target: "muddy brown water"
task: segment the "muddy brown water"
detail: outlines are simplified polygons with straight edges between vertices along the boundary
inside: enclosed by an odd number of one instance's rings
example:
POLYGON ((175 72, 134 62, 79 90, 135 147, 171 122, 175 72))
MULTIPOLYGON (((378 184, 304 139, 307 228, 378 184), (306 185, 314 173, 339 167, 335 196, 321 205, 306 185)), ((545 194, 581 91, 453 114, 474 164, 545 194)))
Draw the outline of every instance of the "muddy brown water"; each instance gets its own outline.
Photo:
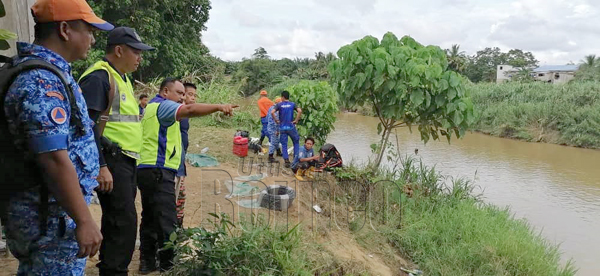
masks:
MULTIPOLYGON (((402 128, 397 131, 401 152, 420 159, 427 165, 434 166, 444 175, 474 179, 483 194, 485 201, 500 206, 509 206, 517 218, 526 218, 549 242, 560 245, 563 263, 572 258, 579 271, 576 275, 600 275, 600 194, 600 170, 597 162, 600 158, 600 151, 538 143, 531 143, 494 137, 476 133, 468 133, 462 140, 453 139, 450 145, 446 140, 438 141, 431 141, 424 146, 416 127, 411 134, 407 128, 402 128), (419 150, 415 156, 415 149, 419 150)), ((339 114, 333 133, 328 137, 328 141, 337 147, 345 161, 353 160, 358 163, 365 162, 371 154, 370 144, 378 142, 380 138, 377 134, 378 119, 349 113, 339 114)), ((390 139, 395 142, 393 134, 390 139)))

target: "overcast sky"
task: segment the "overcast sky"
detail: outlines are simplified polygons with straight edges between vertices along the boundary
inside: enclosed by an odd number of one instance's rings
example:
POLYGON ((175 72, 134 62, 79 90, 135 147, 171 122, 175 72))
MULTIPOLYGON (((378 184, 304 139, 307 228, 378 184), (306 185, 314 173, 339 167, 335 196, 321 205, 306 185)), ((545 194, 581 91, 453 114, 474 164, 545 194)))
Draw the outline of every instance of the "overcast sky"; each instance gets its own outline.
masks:
POLYGON ((214 55, 226 60, 237 60, 251 55, 255 49, 262 45, 273 58, 292 57, 313 57, 315 52, 335 52, 342 46, 370 34, 380 39, 389 30, 398 36, 409 35, 424 44, 438 45, 443 48, 448 48, 453 44, 460 44, 463 51, 470 55, 483 48, 497 46, 505 52, 513 47, 532 52, 541 64, 564 64, 572 61, 577 63, 587 54, 600 54, 600 0, 529 0, 525 1, 507 0, 421 0, 415 1, 394 0, 213 0, 206 31, 203 35, 203 40, 214 55))

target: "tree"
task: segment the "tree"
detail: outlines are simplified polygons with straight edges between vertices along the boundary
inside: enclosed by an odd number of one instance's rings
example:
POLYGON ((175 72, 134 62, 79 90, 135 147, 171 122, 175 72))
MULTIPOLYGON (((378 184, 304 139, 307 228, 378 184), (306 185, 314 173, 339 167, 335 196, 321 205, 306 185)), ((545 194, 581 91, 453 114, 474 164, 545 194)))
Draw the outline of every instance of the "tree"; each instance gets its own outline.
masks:
MULTIPOLYGON (((0 50, 6 50, 10 48, 10 46, 7 40, 17 39, 17 35, 9 31, 4 29, 0 29, 0 50)), ((6 16, 5 7, 1 0, 0 3, 0 18, 6 16)))
POLYGON ((381 146, 373 169, 376 170, 380 164, 391 133, 396 127, 417 125, 422 139, 425 143, 431 138, 439 139, 440 135, 445 136, 450 141, 452 133, 461 138, 469 126, 475 122, 476 117, 461 75, 449 70, 445 52, 437 46, 423 46, 408 35, 399 40, 393 33, 387 32, 380 43, 376 37, 368 36, 340 48, 337 54, 339 59, 332 62, 329 67, 330 76, 344 106, 361 106, 367 103, 371 104, 380 121, 378 131, 381 136, 381 146))
POLYGON ((298 105, 302 110, 302 114, 301 119, 297 125, 299 134, 302 137, 312 136, 318 141, 325 142, 328 135, 334 128, 334 124, 336 120, 336 115, 339 111, 337 102, 338 98, 336 93, 326 81, 315 81, 303 80, 285 89, 290 92, 290 99, 298 105))
POLYGON ((464 51, 460 51, 460 45, 456 44, 453 44, 450 49, 446 49, 446 52, 450 69, 458 73, 462 73, 464 71, 467 59, 464 51))
POLYGON ((273 60, 258 58, 256 59, 243 59, 233 77, 233 80, 242 83, 242 90, 245 96, 253 95, 261 90, 274 84, 274 81, 277 74, 273 60))
POLYGON ((257 59, 270 59, 270 57, 267 52, 263 47, 258 47, 260 48, 255 49, 255 51, 253 55, 252 54, 252 58, 257 59))
POLYGON ((487 81, 492 82, 496 80, 497 65, 507 64, 517 68, 530 68, 537 66, 538 62, 531 52, 524 52, 519 49, 513 49, 506 53, 502 52, 498 47, 490 48, 489 47, 479 51, 475 55, 470 57, 464 72, 467 77, 473 82, 487 81))
MULTIPOLYGON (((202 58, 208 54, 208 50, 201 40, 201 32, 206 30, 206 23, 209 17, 209 11, 211 7, 209 0, 163 1, 149 0, 125 0, 121 1, 105 0, 89 0, 88 2, 99 16, 117 26, 126 26, 134 28, 146 43, 155 47, 157 51, 144 53, 144 60, 139 69, 132 75, 137 79, 149 79, 164 76, 180 76, 187 72, 201 68, 207 60, 202 58)), ((94 47, 86 61, 74 63, 74 71, 81 73, 90 65, 102 57, 106 43, 106 33, 99 33, 94 47)))
POLYGON ((598 67, 598 66, 600 62, 600 58, 593 54, 592 54, 584 57, 584 59, 580 61, 580 66, 582 69, 598 67))

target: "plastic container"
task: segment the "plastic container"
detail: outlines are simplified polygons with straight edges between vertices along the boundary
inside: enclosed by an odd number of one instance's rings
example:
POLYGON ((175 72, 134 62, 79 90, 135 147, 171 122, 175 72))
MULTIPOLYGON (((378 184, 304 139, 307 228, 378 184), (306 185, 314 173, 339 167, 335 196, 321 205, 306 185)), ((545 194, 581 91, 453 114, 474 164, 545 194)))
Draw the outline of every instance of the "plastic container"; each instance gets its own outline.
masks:
POLYGON ((234 137, 233 148, 233 153, 239 157, 246 157, 248 153, 248 138, 240 136, 236 136, 234 137))

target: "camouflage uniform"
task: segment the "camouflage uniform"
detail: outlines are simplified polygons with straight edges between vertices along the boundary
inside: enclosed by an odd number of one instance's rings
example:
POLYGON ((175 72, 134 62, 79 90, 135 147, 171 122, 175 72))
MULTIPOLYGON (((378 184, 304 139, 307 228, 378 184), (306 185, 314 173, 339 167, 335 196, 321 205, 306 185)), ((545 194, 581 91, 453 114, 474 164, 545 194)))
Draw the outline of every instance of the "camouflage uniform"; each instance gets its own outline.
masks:
MULTIPOLYGON (((71 75, 70 64, 59 55, 42 46, 25 43, 17 43, 19 55, 24 57, 17 60, 17 64, 31 58, 40 58, 53 64, 64 71, 64 75, 73 89, 85 131, 84 136, 77 136, 73 127, 69 125, 70 110, 68 95, 59 78, 51 72, 44 70, 34 70, 25 72, 19 75, 10 87, 5 99, 5 113, 17 147, 32 155, 66 149, 75 168, 86 203, 89 204, 92 198, 92 192, 97 185, 96 177, 99 171, 97 147, 94 142, 93 123, 89 117, 84 99, 79 87, 71 75)), ((18 193, 11 197, 8 208, 7 242, 12 253, 19 261, 18 275, 84 275, 86 259, 76 257, 79 248, 75 236, 76 224, 57 203, 53 196, 49 196, 47 227, 46 236, 41 236, 39 215, 40 195, 37 188, 18 193)))
MULTIPOLYGON (((270 144, 268 153, 270 155, 274 154, 275 150, 279 148, 280 148, 279 135, 279 124, 276 123, 271 114, 272 110, 274 109, 275 105, 274 105, 269 108, 269 109, 267 113, 267 119, 268 123, 267 130, 268 135, 270 138, 270 144)), ((278 117, 278 112, 277 111, 274 115, 278 117)))

